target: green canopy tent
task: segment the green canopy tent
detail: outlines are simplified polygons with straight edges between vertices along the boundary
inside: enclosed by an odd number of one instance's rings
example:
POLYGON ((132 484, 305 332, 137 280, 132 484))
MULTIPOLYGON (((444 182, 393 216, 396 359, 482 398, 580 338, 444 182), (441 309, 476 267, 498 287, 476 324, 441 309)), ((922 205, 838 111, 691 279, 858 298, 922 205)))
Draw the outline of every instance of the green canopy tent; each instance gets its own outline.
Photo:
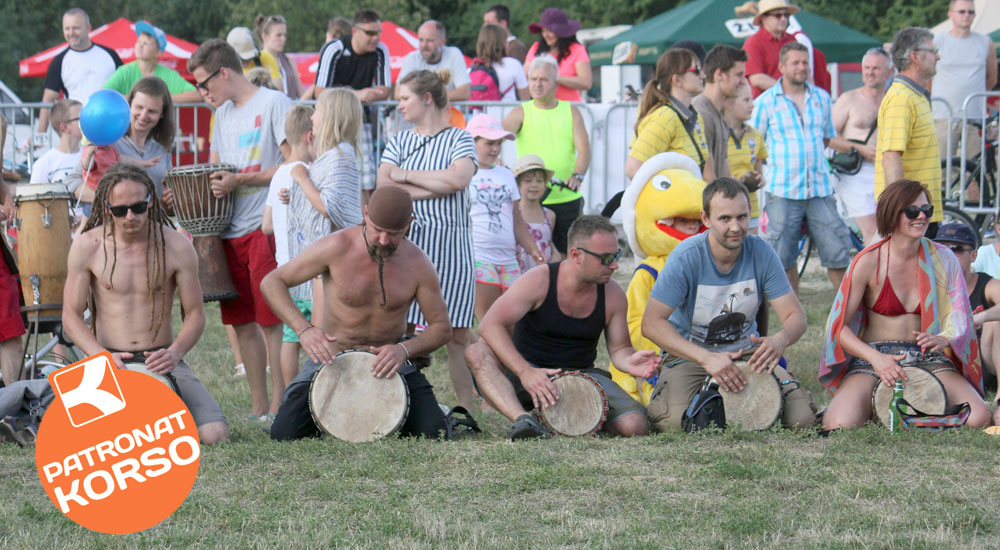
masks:
MULTIPOLYGON (((595 66, 612 64, 613 58, 632 64, 655 64, 660 55, 675 42, 686 39, 698 41, 708 50, 714 45, 722 43, 740 47, 748 36, 756 30, 752 25, 752 17, 737 17, 734 8, 743 4, 743 0, 696 0, 642 22, 623 32, 610 38, 588 46, 591 64, 595 66)), ((858 62, 867 50, 882 45, 879 40, 816 15, 801 11, 793 17, 791 28, 797 23, 817 47, 825 53, 828 63, 858 62)))

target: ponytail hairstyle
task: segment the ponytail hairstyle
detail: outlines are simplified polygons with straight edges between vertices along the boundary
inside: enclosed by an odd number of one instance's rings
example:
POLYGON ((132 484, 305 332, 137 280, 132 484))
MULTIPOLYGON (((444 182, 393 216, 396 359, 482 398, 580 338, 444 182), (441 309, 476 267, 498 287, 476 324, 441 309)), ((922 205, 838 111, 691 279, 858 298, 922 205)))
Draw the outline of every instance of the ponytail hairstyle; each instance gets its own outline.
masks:
POLYGON ((399 85, 406 85, 417 95, 422 97, 426 94, 430 94, 434 105, 439 109, 445 109, 448 104, 448 99, 446 86, 450 80, 450 71, 444 70, 437 72, 424 69, 409 73, 399 80, 399 85))
POLYGON ((671 79, 677 75, 682 75, 694 65, 699 63, 697 56, 690 50, 679 48, 671 48, 664 52, 657 61, 654 78, 649 81, 644 88, 634 131, 638 132, 639 125, 643 118, 657 108, 667 104, 671 93, 671 79))

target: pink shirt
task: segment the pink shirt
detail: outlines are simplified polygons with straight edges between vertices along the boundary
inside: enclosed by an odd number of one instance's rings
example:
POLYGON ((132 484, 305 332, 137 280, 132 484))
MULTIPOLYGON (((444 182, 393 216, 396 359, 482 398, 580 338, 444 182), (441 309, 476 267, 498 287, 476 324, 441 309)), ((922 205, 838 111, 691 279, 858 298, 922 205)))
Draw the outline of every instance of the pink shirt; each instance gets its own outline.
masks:
MULTIPOLYGON (((578 76, 576 69, 576 63, 583 62, 589 63, 589 56, 584 46, 579 43, 573 43, 570 47, 570 51, 568 55, 559 62, 558 75, 573 77, 578 76)), ((571 88, 563 85, 558 85, 555 95, 556 99, 573 102, 582 102, 580 90, 571 88)), ((535 42, 530 48, 526 56, 524 65, 527 71, 536 54, 540 42, 535 42)))

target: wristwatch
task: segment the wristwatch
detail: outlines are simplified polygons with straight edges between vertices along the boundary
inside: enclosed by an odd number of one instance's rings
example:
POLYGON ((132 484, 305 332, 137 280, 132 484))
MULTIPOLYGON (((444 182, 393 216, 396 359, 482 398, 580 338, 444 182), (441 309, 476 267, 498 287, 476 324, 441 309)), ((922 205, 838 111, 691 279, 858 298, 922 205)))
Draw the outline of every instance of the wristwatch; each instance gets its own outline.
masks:
POLYGON ((576 177, 581 183, 583 180, 585 175, 581 173, 573 173, 571 177, 576 177))

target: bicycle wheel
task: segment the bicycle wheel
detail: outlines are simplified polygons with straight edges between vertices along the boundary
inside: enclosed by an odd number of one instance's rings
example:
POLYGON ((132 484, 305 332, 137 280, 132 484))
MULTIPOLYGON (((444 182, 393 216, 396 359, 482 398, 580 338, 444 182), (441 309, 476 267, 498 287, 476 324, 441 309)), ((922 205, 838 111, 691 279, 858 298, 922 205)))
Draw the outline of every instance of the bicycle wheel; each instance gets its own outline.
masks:
POLYGON ((796 261, 800 280, 804 274, 813 246, 811 238, 807 235, 803 235, 799 241, 798 246, 798 253, 796 261))
POLYGON ((943 208, 943 220, 940 225, 955 223, 963 224, 969 227, 975 236, 976 240, 975 246, 978 248, 981 245, 982 241, 978 226, 971 217, 956 206, 946 204, 943 208))

